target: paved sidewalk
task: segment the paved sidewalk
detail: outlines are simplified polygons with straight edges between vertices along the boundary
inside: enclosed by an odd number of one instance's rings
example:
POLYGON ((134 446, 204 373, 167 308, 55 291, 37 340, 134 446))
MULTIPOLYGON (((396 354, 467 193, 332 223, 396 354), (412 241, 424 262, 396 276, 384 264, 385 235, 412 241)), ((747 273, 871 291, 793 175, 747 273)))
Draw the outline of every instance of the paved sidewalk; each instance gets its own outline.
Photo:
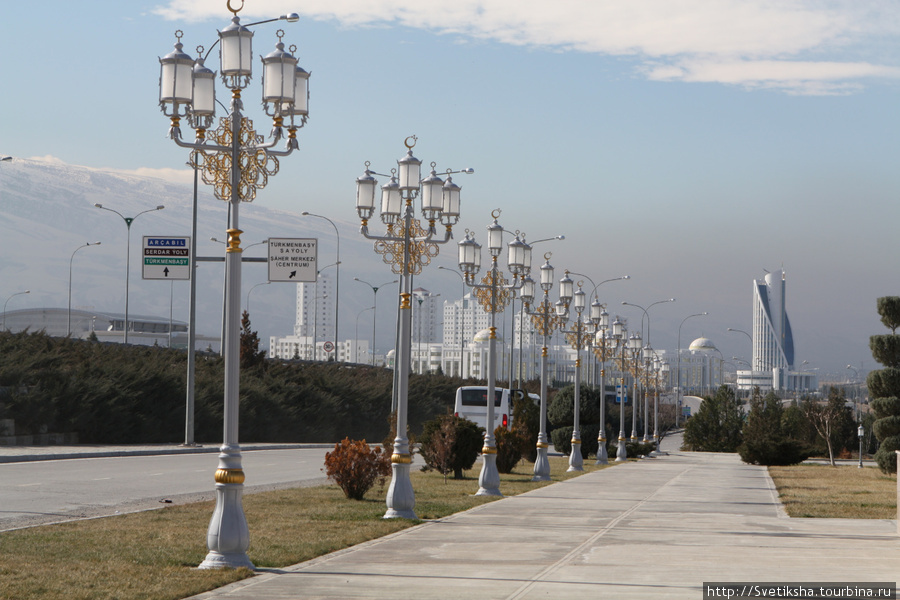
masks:
POLYGON ((192 600, 275 600, 325 598, 415 598, 419 599, 630 598, 702 599, 702 582, 896 582, 900 571, 900 542, 894 520, 792 519, 785 516, 765 468, 743 464, 735 454, 673 452, 668 455, 620 465, 489 504, 281 570, 264 570, 256 577, 197 596, 192 600))

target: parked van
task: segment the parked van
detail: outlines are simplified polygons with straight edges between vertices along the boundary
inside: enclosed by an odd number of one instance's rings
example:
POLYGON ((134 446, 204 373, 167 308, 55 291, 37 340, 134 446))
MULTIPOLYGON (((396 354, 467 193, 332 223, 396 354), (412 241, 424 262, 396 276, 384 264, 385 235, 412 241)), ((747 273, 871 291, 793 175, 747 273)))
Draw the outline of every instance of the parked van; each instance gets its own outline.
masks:
MULTIPOLYGON (((482 428, 486 428, 487 418, 487 386, 465 386, 457 389, 456 394, 454 413, 457 417, 462 417, 474 422, 482 428)), ((503 388, 495 388, 494 409, 494 425, 493 430, 501 426, 509 429, 511 425, 511 415, 510 390, 503 388)))

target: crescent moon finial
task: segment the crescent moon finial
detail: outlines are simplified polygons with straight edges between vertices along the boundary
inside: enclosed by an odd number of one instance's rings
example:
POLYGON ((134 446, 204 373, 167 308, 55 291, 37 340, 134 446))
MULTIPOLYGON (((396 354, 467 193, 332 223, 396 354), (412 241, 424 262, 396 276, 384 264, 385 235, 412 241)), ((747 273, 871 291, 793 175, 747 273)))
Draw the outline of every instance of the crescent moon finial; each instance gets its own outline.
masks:
POLYGON ((544 255, 544 259, 548 262, 552 255, 552 253, 548 251, 544 255))
POLYGON ((409 136, 405 139, 404 144, 407 148, 411 150, 416 144, 418 138, 414 135, 410 135, 412 136, 409 136), (412 143, 410 143, 410 140, 412 140, 412 143))
POLYGON ((236 18, 238 12, 239 12, 243 9, 244 5, 244 0, 241 0, 241 4, 239 8, 236 9, 232 7, 232 0, 227 0, 227 9, 235 15, 236 18))
POLYGON ((494 209, 491 214, 494 219, 498 219, 501 213, 501 210, 499 209, 494 209))

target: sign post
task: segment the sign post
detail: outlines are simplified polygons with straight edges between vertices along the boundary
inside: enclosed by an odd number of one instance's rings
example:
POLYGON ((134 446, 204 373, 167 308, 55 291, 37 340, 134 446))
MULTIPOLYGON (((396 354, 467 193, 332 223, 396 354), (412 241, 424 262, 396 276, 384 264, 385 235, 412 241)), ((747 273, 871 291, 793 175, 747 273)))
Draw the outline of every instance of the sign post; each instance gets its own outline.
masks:
POLYGON ((270 238, 268 244, 268 282, 317 282, 317 238, 270 238))
POLYGON ((146 280, 190 280, 191 276, 190 259, 191 237, 159 236, 143 236, 143 259, 142 278, 146 280))

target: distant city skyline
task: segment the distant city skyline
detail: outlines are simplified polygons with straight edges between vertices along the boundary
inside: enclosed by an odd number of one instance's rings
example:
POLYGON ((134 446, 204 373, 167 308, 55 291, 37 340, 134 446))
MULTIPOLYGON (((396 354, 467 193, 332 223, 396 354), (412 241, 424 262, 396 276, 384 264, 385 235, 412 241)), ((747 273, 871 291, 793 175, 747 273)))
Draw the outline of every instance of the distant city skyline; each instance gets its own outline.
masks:
MULTIPOLYGON (((896 109, 900 81, 899 18, 894 2, 700 2, 528 2, 432 3, 381 0, 295 3, 285 0, 254 0, 240 13, 245 22, 297 11, 301 21, 256 26, 254 55, 271 52, 279 27, 310 77, 310 122, 298 133, 300 147, 243 214, 250 215, 261 206, 297 214, 310 209, 335 221, 341 232, 342 253, 354 242, 364 249, 354 209, 354 182, 370 160, 374 170, 388 173, 404 152, 403 139, 417 135, 416 156, 439 169, 473 167, 476 173, 454 178, 462 187, 462 214, 455 239, 471 228, 482 243, 494 208, 502 210, 500 224, 533 240, 564 234, 567 239, 539 244, 559 273, 568 268, 598 282, 629 273, 631 280, 604 284, 597 292, 611 314, 640 319, 640 311, 620 304, 624 301, 644 306, 672 296, 677 301, 651 309, 654 346, 675 348, 679 324, 686 315, 707 311, 710 315, 686 322, 681 343, 706 335, 726 354, 750 360, 751 344, 726 330, 752 328, 747 281, 784 266, 791 283, 790 304, 797 362, 834 374, 874 368, 867 337, 881 331, 874 299, 898 293, 896 253, 890 251, 900 186, 896 171, 900 118, 896 109)), ((189 183, 188 154, 164 137, 170 123, 158 110, 158 58, 173 49, 175 29, 183 31, 184 50, 195 57, 197 44, 209 49, 230 18, 224 0, 68 3, 52 1, 6 5, 0 46, 8 57, 0 100, 5 115, 0 155, 33 158, 189 183), (48 62, 44 52, 23 51, 38 44, 65 58, 48 62)), ((450 243, 415 283, 450 301, 459 297, 459 279, 436 268, 456 269, 456 250, 450 243)), ((352 296, 352 276, 389 281, 393 275, 370 248, 354 265, 341 261, 341 301, 352 296)), ((243 96, 247 112, 262 133, 271 127, 259 108, 259 60, 254 60, 255 78, 243 96)), ((15 253, 25 250, 5 244, 0 293, 18 291, 15 253)), ((0 210, 5 210, 9 179, 17 164, 0 161, 0 210)), ((351 337, 354 318, 350 302, 340 318, 341 338, 351 337)), ((309 225, 331 252, 334 238, 328 223, 309 225)), ((396 289, 379 294, 379 318, 388 315, 396 289)), ((293 308, 285 307, 286 330, 262 332, 261 338, 290 333, 293 308)), ((262 308, 275 285, 254 292, 253 305, 262 308)), ((105 246, 78 256, 117 256, 105 246)), ((271 231, 248 231, 250 243, 272 235, 271 231)), ((48 250, 63 256, 72 251, 62 246, 48 250)))

